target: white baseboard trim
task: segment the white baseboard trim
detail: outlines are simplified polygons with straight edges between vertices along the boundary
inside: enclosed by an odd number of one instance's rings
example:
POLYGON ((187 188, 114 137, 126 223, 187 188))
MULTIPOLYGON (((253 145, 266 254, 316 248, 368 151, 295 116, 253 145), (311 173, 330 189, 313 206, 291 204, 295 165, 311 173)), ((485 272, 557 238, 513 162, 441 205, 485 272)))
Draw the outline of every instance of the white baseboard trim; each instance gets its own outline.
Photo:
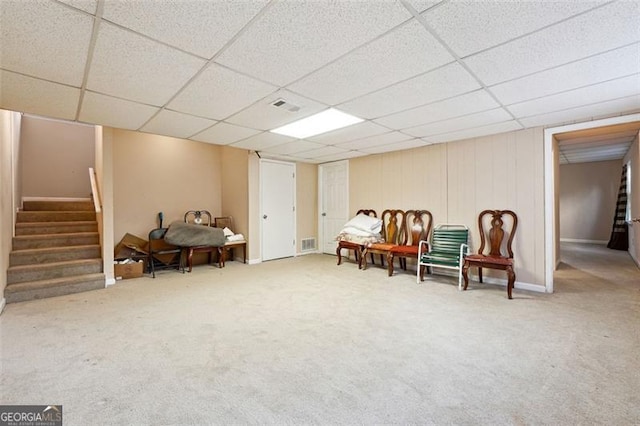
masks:
POLYGON ((0 315, 1 315, 3 311, 5 306, 6 306, 6 299, 3 297, 0 301, 0 315))
POLYGON ((639 269, 640 267, 640 261, 634 257, 634 255, 629 252, 630 256, 635 263, 638 267, 639 269))
POLYGON ((22 202, 29 201, 64 201, 79 202, 92 201, 92 199, 90 198, 85 198, 63 197, 33 197, 30 196, 26 197, 22 197, 22 202))
POLYGON ((605 240, 598 240, 580 239, 560 238, 560 242, 576 243, 593 244, 600 244, 605 245, 609 242, 605 240))
POLYGON ((110 286, 116 284, 116 279, 114 278, 107 278, 105 282, 105 288, 110 286))
MULTIPOLYGON (((516 281, 513 288, 528 291, 545 293, 546 289, 544 285, 533 284, 524 282, 516 281)), ((507 288, 507 280, 499 278, 483 276, 483 284, 499 285, 507 288)), ((433 267, 435 271, 436 275, 444 275, 458 278, 458 270, 443 268, 433 267)), ((479 279, 478 275, 469 273, 469 280, 474 282, 479 283, 479 279)), ((425 278, 429 275, 425 273, 425 278)))
POLYGON ((249 265, 252 265, 262 263, 262 260, 260 259, 249 259, 248 262, 249 265))
POLYGON ((296 253, 296 257, 298 256, 302 256, 312 254, 319 254, 321 253, 317 250, 313 250, 309 251, 301 252, 296 253))

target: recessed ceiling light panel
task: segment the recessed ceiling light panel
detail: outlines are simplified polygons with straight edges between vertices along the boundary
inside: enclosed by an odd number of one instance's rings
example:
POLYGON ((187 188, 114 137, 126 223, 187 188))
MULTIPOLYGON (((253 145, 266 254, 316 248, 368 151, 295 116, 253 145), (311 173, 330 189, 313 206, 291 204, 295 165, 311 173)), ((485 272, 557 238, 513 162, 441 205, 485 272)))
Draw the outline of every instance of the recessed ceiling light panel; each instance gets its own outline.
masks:
POLYGON ((364 120, 333 108, 324 111, 294 122, 278 128, 271 130, 271 132, 296 138, 302 139, 320 134, 341 128, 364 121, 364 120))

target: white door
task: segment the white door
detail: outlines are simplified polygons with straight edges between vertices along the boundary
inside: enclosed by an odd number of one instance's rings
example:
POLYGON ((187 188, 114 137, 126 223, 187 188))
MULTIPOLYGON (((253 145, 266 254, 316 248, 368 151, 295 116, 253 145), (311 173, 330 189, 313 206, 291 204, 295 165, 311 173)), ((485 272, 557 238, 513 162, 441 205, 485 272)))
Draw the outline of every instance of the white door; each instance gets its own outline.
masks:
POLYGON ((319 227, 322 240, 322 252, 330 254, 336 254, 337 243, 335 238, 349 218, 348 181, 348 161, 337 162, 321 165, 319 169, 321 177, 320 182, 321 187, 319 192, 320 196, 320 222, 319 227))
POLYGON ((262 261, 294 256, 295 250, 295 164, 265 160, 261 160, 260 166, 261 198, 262 257, 262 261))

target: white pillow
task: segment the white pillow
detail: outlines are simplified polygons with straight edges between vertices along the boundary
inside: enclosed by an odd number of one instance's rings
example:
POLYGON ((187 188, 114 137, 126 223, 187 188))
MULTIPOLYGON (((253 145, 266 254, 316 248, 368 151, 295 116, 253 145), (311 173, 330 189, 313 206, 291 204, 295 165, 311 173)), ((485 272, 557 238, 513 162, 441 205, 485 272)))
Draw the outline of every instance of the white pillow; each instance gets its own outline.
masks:
POLYGON ((359 229, 366 232, 376 232, 380 232, 382 224, 382 220, 380 219, 368 216, 361 213, 347 222, 344 227, 350 227, 354 228, 359 229))
POLYGON ((357 228, 351 227, 346 227, 342 229, 341 233, 345 233, 353 235, 365 237, 373 236, 377 233, 375 233, 371 231, 365 231, 357 228))
POLYGON ((225 237, 231 236, 235 234, 227 227, 224 227, 223 229, 223 233, 225 237))

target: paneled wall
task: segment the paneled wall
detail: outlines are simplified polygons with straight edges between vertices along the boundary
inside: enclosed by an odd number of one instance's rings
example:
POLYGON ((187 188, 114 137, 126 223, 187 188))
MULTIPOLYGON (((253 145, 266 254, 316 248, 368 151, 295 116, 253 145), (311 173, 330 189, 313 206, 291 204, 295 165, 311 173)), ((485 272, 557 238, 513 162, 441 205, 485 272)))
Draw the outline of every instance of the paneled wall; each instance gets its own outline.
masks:
MULTIPOLYGON (((362 208, 373 208, 380 212, 386 208, 421 208, 431 210, 435 223, 454 223, 465 224, 471 228, 473 249, 477 249, 479 240, 477 225, 478 214, 485 209, 510 209, 515 211, 519 218, 519 225, 514 242, 517 282, 544 286, 544 174, 543 133, 541 128, 526 130, 391 153, 354 159, 350 161, 350 212, 362 208)), ((504 278, 502 274, 496 272, 495 277, 504 278)))
MULTIPOLYGON (((630 163, 631 171, 631 212, 632 218, 640 218, 640 132, 636 137, 629 151, 623 160, 623 164, 630 163)), ((629 253, 640 267, 640 222, 633 222, 629 229, 629 243, 630 241, 629 253)))

